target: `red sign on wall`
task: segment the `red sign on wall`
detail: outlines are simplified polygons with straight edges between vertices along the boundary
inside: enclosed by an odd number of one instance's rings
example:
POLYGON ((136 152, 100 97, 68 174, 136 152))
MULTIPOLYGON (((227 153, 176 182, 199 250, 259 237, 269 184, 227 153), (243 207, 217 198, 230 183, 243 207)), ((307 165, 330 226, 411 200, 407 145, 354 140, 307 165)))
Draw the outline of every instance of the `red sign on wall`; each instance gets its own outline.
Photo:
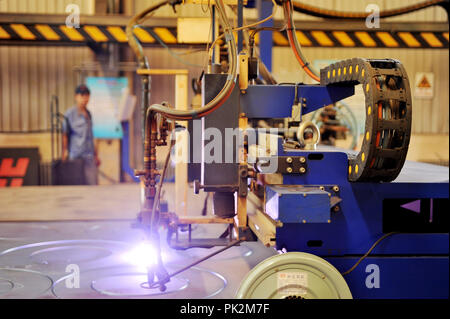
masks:
POLYGON ((39 156, 37 148, 0 148, 0 187, 20 187, 26 185, 39 185, 39 156))

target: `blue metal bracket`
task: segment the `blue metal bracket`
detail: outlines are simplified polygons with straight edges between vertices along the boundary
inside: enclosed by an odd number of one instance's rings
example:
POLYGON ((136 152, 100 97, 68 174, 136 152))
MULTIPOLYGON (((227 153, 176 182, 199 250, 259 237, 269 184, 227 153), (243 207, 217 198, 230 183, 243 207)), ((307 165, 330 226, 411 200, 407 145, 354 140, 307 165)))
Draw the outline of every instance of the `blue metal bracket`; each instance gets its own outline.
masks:
POLYGON ((317 187, 295 186, 276 185, 278 186, 266 186, 266 202, 265 209, 266 213, 274 219, 286 223, 330 223, 330 213, 331 205, 330 200, 331 194, 323 189, 317 187))
POLYGON ((132 178, 134 182, 139 182, 139 178, 137 178, 134 174, 134 170, 130 167, 129 150, 130 143, 129 138, 129 122, 127 121, 123 121, 122 124, 123 133, 122 144, 122 152, 121 167, 122 171, 126 173, 132 178))
MULTIPOLYGON (((289 118, 292 114, 292 108, 295 96, 295 85, 250 85, 245 94, 240 95, 241 112, 245 113, 248 118, 289 118)), ((300 103, 303 105, 302 114, 307 114, 325 106, 329 105, 348 97, 354 95, 354 85, 329 86, 315 85, 298 85, 298 96, 301 97, 300 103)))
MULTIPOLYGON (((270 73, 272 70, 272 54, 273 40, 272 31, 265 31, 259 33, 260 43, 259 41, 260 55, 261 59, 267 68, 270 73)), ((271 15, 272 14, 273 6, 272 2, 269 0, 259 0, 257 3, 258 12, 258 16, 259 20, 261 20, 271 15)), ((261 27, 273 27, 273 18, 261 24, 261 27)))

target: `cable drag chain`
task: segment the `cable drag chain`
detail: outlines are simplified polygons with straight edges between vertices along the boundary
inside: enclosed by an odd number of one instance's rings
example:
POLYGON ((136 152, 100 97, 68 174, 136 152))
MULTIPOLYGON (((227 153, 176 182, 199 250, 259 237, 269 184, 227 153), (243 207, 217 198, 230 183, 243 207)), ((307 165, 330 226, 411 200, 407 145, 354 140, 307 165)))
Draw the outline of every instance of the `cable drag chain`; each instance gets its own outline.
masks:
POLYGON ((392 59, 372 59, 354 58, 334 63, 320 70, 320 85, 329 85, 350 84, 354 85, 361 84, 365 95, 366 120, 362 146, 360 152, 355 156, 349 156, 348 177, 351 182, 369 181, 374 182, 389 182, 395 179, 399 174, 405 161, 410 141, 412 117, 412 108, 410 86, 407 74, 403 66, 399 61, 392 59))

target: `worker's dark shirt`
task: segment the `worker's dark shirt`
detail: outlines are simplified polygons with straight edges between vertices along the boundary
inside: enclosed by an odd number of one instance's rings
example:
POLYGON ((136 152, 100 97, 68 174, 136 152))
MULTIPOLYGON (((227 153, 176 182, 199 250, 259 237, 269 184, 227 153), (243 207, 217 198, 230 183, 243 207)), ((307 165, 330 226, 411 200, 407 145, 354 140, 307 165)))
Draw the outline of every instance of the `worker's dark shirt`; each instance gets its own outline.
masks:
POLYGON ((63 133, 68 135, 68 143, 69 159, 74 159, 79 158, 90 159, 94 159, 94 140, 93 135, 91 115, 89 111, 87 111, 88 116, 87 118, 81 113, 79 113, 78 108, 75 106, 66 111, 63 123, 63 133))

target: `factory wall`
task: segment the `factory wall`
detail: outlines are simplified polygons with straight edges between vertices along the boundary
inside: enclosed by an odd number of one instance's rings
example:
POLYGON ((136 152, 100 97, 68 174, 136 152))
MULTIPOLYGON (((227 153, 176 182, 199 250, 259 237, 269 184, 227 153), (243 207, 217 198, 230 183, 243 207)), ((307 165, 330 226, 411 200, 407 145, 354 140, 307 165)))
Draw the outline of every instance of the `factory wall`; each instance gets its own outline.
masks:
POLYGON ((43 14, 65 14, 67 5, 72 4, 78 5, 80 9, 80 14, 93 14, 95 10, 95 0, 0 0, 0 12, 30 13, 43 14))
POLYGON ((93 59, 93 55, 88 47, 24 47, 16 46, 4 47, 0 46, 0 131, 29 131, 44 130, 50 128, 50 104, 52 95, 58 96, 61 113, 74 104, 74 90, 78 82, 77 75, 72 68, 93 59))
MULTIPOLYGON (((50 95, 58 95, 62 109, 69 107, 72 103, 72 91, 77 81, 77 76, 72 68, 86 62, 94 61, 95 58, 90 49, 82 47, 0 47, 0 59, 1 63, 0 74, 0 130, 40 130, 48 128, 50 95)), ((448 133, 449 122, 448 107, 449 99, 447 90, 449 83, 448 50, 405 49, 323 48, 305 48, 305 55, 311 59, 343 59, 353 57, 384 58, 388 57, 400 59, 405 66, 412 82, 416 72, 433 72, 435 77, 435 94, 432 100, 414 100, 413 133, 448 133)), ((65 6, 70 3, 79 4, 82 14, 94 14, 95 0, 1 0, 0 5, 0 12, 45 13, 65 13, 65 6)), ((275 47, 273 53, 273 73, 279 81, 302 81, 308 83, 309 79, 297 68, 297 63, 288 48, 275 47)), ((160 68, 188 68, 193 76, 198 76, 201 72, 200 68, 184 65, 163 49, 146 49, 146 53, 151 57, 152 66, 160 68)), ((446 14, 442 8, 435 7, 399 17, 390 18, 385 21, 446 21, 446 14)), ((351 1, 321 0, 313 4, 317 6, 329 9, 353 11, 363 11, 369 1, 360 1, 351 1)), ((152 101, 156 102, 173 98, 173 81, 168 77, 158 77, 154 82, 152 101)), ((177 12, 178 16, 208 16, 196 5, 180 6, 177 12)), ((402 0, 389 1, 383 0, 369 2, 377 4, 382 8, 395 8, 409 5, 410 1, 402 0)), ((191 55, 183 55, 179 57, 198 64, 203 64, 202 52, 191 55)), ((134 11, 139 11, 152 4, 156 0, 135 0, 134 11)), ((166 7, 155 14, 161 16, 175 16, 171 7, 166 7)), ((246 17, 256 19, 256 10, 246 9, 246 17)), ((310 20, 316 18, 297 13, 297 19, 310 20)), ((278 10, 277 17, 282 19, 282 10, 278 10)))
MULTIPOLYGON (((91 61, 95 58, 88 47, 56 47, 34 46, 0 46, 0 131, 29 131, 44 130, 50 127, 50 116, 49 109, 52 95, 58 95, 60 104, 60 110, 63 111, 73 105, 73 91, 77 84, 77 76, 72 69, 84 62, 91 61)), ((67 4, 77 4, 80 8, 80 14, 93 14, 95 1, 91 0, 1 0, 0 5, 0 13, 10 12, 19 13, 48 14, 64 14, 67 4)))
MULTIPOLYGON (((173 50, 171 55, 165 48, 147 48, 144 51, 149 60, 151 68, 162 69, 185 69, 189 70, 189 102, 193 98, 194 94, 191 88, 191 79, 200 77, 203 67, 207 65, 207 59, 206 50, 186 55, 189 49, 181 49, 173 50), (187 63, 189 64, 182 63, 179 59, 187 63), (173 55, 177 55, 176 59, 173 55)), ((175 101, 175 76, 162 75, 164 76, 152 76, 152 91, 150 99, 152 103, 160 103, 163 101, 167 101, 174 105, 175 101)))
MULTIPOLYGON (((0 59, 1 63, 0 74, 0 131, 15 131, 42 130, 49 127, 49 107, 52 94, 59 96, 61 110, 71 107, 73 100, 73 88, 77 85, 78 78, 73 68, 95 59, 90 49, 82 47, 0 47, 0 59)), ((433 100, 413 99, 413 133, 449 133, 449 114, 448 110, 449 100, 448 89, 449 83, 448 50, 404 49, 355 49, 305 48, 305 55, 317 59, 344 59, 354 57, 381 58, 397 58, 404 64, 413 86, 416 72, 433 72, 435 77, 435 88, 433 100)), ((310 82, 309 78, 300 70, 289 48, 275 47, 273 53, 273 72, 277 80, 285 82, 310 82)), ((173 57, 164 49, 145 49, 153 68, 189 68, 191 77, 200 75, 201 67, 187 66, 173 57)), ((159 102, 173 99, 173 80, 168 76, 158 76, 153 79, 152 102, 159 102)), ((192 64, 200 65, 204 63, 205 54, 199 52, 191 55, 178 56, 192 64)))
MULTIPOLYGON (((409 77, 412 92, 413 112, 412 132, 417 134, 426 133, 434 133, 449 134, 449 95, 448 91, 449 83, 449 50, 411 49, 377 49, 355 48, 304 48, 304 54, 311 62, 316 59, 321 60, 339 60, 356 57, 373 58, 392 58, 397 59, 402 62, 405 67, 409 77), (430 72, 434 73, 434 97, 431 99, 418 99, 414 97, 414 90, 415 74, 418 72, 430 72)), ((297 82, 312 83, 309 77, 301 70, 290 49, 291 48, 275 47, 273 50, 273 72, 276 79, 283 82, 297 82)), ((361 109, 365 106, 361 104, 361 109)))

